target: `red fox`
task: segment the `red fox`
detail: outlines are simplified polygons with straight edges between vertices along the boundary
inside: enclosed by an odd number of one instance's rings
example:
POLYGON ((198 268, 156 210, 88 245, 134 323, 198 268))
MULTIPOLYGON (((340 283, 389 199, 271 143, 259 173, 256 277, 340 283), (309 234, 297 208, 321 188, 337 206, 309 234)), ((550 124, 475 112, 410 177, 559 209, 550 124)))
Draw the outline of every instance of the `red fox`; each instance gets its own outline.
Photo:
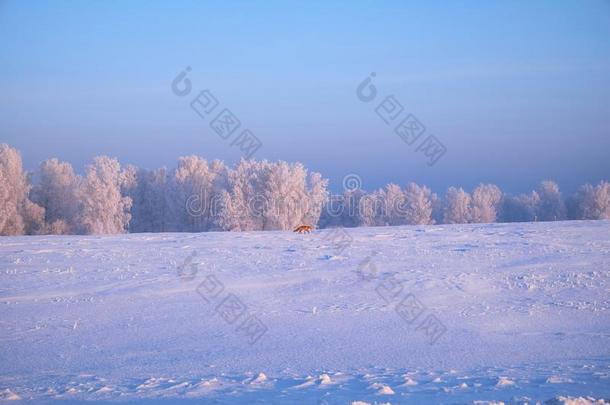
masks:
POLYGON ((310 233, 313 229, 313 227, 311 226, 305 225, 301 225, 294 229, 293 232, 300 233, 300 234, 305 233, 310 233))

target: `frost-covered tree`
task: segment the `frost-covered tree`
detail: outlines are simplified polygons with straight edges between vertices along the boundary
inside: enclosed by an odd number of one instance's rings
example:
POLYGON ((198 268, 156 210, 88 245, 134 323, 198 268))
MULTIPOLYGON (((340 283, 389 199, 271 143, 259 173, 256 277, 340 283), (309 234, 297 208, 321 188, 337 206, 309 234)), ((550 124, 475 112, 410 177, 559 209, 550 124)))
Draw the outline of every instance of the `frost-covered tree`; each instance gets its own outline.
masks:
POLYGON ((338 195, 330 194, 324 202, 318 223, 318 227, 323 228, 344 226, 344 220, 345 200, 343 195, 338 195))
POLYGON ((574 212, 573 217, 576 219, 610 219, 610 183, 606 181, 601 181, 597 186, 593 186, 590 184, 586 184, 581 187, 576 195, 572 198, 573 212, 574 212))
POLYGON ((566 207, 557 184, 551 181, 542 181, 537 190, 537 193, 539 197, 539 201, 536 210, 537 221, 554 221, 566 219, 567 214, 566 207))
POLYGON ((128 195, 133 201, 131 212, 132 217, 129 226, 130 232, 163 232, 167 231, 168 213, 166 194, 167 178, 167 172, 165 167, 155 170, 138 169, 135 176, 135 186, 130 189, 128 195))
POLYGON ((266 161, 259 162, 248 160, 242 160, 235 169, 229 172, 227 194, 223 194, 220 199, 220 211, 216 223, 219 229, 230 230, 260 230, 291 229, 303 223, 315 225, 319 220, 324 202, 326 198, 326 187, 327 181, 318 173, 309 173, 301 163, 291 164, 284 162, 273 163, 266 161))
POLYGON ((47 232, 44 220, 44 209, 38 205, 32 202, 30 199, 26 198, 23 203, 22 212, 22 216, 24 223, 24 229, 26 234, 31 235, 35 235, 47 233, 47 232))
POLYGON ((37 183, 32 190, 32 200, 45 209, 44 221, 46 224, 46 232, 53 234, 70 234, 77 232, 77 219, 80 208, 78 197, 78 189, 80 181, 79 177, 75 174, 71 165, 66 162, 60 162, 56 157, 43 162, 40 166, 37 183))
POLYGON ((132 204, 130 211, 131 217, 129 225, 129 232, 133 233, 148 232, 152 232, 152 225, 153 215, 152 211, 153 203, 153 198, 151 194, 150 180, 152 172, 146 169, 137 169, 134 174, 133 184, 130 184, 126 191, 127 196, 131 198, 132 204))
POLYGON ((209 164, 205 159, 194 155, 179 158, 178 167, 174 170, 173 175, 167 189, 169 195, 168 206, 171 221, 169 225, 169 230, 175 231, 198 232, 211 230, 215 222, 214 217, 217 213, 213 210, 214 203, 221 191, 227 187, 227 169, 223 162, 216 160, 209 164))
POLYGON ((374 197, 378 197, 372 193, 365 193, 358 201, 356 222, 358 226, 375 226, 377 218, 378 199, 374 197))
POLYGON ((309 172, 301 163, 243 160, 232 170, 219 161, 210 162, 194 155, 180 158, 176 169, 168 173, 165 168, 151 171, 129 166, 122 170, 118 161, 104 156, 95 158, 82 178, 75 174, 70 164, 52 158, 42 163, 34 187, 30 187, 30 177, 23 169, 19 152, 6 145, 0 145, 0 235, 51 233, 109 233, 130 232, 286 230, 302 224, 321 226, 382 226, 387 225, 513 221, 543 221, 569 219, 610 219, 610 183, 603 181, 596 186, 586 184, 564 204, 557 183, 544 181, 530 194, 505 197, 496 185, 481 184, 470 194, 459 188, 450 187, 443 202, 426 187, 411 183, 404 189, 395 184, 388 184, 385 188, 368 193, 360 189, 348 190, 339 196, 327 196, 327 182, 319 173, 309 172))
POLYGON ((495 222, 497 217, 497 212, 500 206, 502 199, 502 192, 498 187, 492 184, 481 184, 472 192, 472 200, 471 221, 475 223, 488 223, 495 222))
POLYGON ((270 164, 266 179, 260 192, 264 197, 265 202, 263 215, 264 219, 263 230, 279 230, 292 229, 302 223, 306 213, 309 211, 306 181, 306 170, 303 165, 299 163, 292 165, 282 161, 274 164, 270 164))
POLYGON ((389 183, 385 189, 385 202, 384 206, 385 210, 385 222, 389 225, 402 225, 406 224, 406 199, 403 190, 397 184, 389 183))
POLYGON ((40 233, 43 229, 44 221, 44 209, 29 200, 28 195, 30 188, 27 175, 23 170, 21 157, 19 152, 15 149, 3 143, 0 147, 0 235, 17 235, 25 233, 30 234, 40 233))
POLYGON ((217 228, 222 230, 245 231, 260 230, 264 229, 264 218, 265 210, 268 204, 261 192, 263 188, 270 171, 270 165, 267 161, 260 162, 242 159, 238 165, 228 173, 228 200, 226 194, 222 193, 215 223, 217 228))
POLYGON ((94 157, 93 163, 88 166, 78 193, 82 208, 79 213, 78 224, 80 232, 88 234, 105 234, 122 233, 126 231, 131 217, 130 210, 132 202, 130 197, 124 196, 120 193, 125 184, 125 173, 121 171, 119 161, 105 156, 94 157))
POLYGON ((531 222, 537 220, 537 207, 539 204, 540 199, 537 193, 534 191, 530 194, 521 194, 517 196, 504 196, 501 212, 501 218, 503 222, 531 222))
POLYGON ((328 197, 327 187, 328 183, 328 180, 323 178, 321 174, 317 172, 310 172, 308 180, 308 197, 309 201, 308 208, 303 219, 303 223, 314 226, 319 222, 324 204, 328 197))
POLYGON ((359 199, 358 206, 358 226, 383 226, 387 225, 387 208, 386 193, 381 189, 364 195, 359 199))
POLYGON ((552 221, 566 219, 567 215, 567 210, 557 184, 551 181, 542 181, 536 191, 529 194, 523 194, 516 196, 506 196, 502 205, 502 210, 501 219, 506 222, 552 221))
POLYGON ((431 217, 430 224, 436 224, 441 222, 442 216, 442 200, 437 194, 430 191, 430 200, 432 212, 431 213, 431 217))
POLYGON ((22 215, 22 205, 27 193, 26 177, 22 168, 21 158, 19 152, 3 143, 0 147, 0 234, 5 235, 16 235, 23 234, 24 230, 24 225, 22 215))
POLYGON ((361 200, 365 197, 367 193, 360 189, 356 189, 343 191, 343 198, 342 224, 346 227, 356 227, 361 226, 362 220, 361 205, 361 200))
POLYGON ((471 210, 472 200, 470 194, 466 192, 461 188, 450 187, 446 193, 443 208, 443 222, 450 224, 468 223, 471 222, 472 216, 471 210))
POLYGON ((215 216, 214 223, 215 229, 227 231, 241 231, 241 225, 239 221, 240 217, 238 210, 235 206, 231 197, 231 194, 226 190, 222 190, 216 201, 215 207, 217 214, 215 216))
POLYGON ((433 201, 437 198, 427 187, 418 185, 414 183, 409 183, 405 190, 405 213, 406 223, 414 225, 431 224, 433 223, 432 214, 433 201))

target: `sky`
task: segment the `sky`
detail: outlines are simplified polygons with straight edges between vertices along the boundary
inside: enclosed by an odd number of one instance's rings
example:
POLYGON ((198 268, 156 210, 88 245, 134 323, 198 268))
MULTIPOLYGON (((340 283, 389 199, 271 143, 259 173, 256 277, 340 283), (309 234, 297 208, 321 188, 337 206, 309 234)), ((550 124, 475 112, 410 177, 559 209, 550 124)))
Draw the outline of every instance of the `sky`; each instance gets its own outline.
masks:
POLYGON ((530 191, 540 180, 553 179, 568 193, 581 184, 610 178, 610 0, 417 2, 403 1, 282 2, 94 1, 0 1, 0 141, 21 150, 25 168, 34 171, 43 160, 54 157, 71 162, 80 173, 93 156, 104 154, 143 168, 175 167, 177 157, 194 154, 235 164, 244 154, 233 142, 241 130, 248 129, 262 142, 253 158, 304 163, 308 169, 323 173, 334 191, 340 190, 345 175, 359 175, 364 189, 373 190, 390 182, 405 185, 412 180, 440 192, 453 185, 471 189, 481 182, 493 182, 509 193, 530 191), (226 107, 242 122, 236 133, 224 140, 210 126, 211 120, 226 107), (394 132, 395 126, 410 113, 426 128, 424 134, 410 146, 394 132), (202 118, 191 107, 191 102, 206 88, 218 99, 218 108, 202 118), (447 150, 433 166, 417 146, 431 135, 447 150), (402 113, 387 125, 377 113, 379 105, 390 95, 403 106, 402 113), (189 66, 190 94, 180 97, 172 91, 172 81, 189 66), (372 73, 377 98, 366 103, 357 96, 357 87, 372 73))

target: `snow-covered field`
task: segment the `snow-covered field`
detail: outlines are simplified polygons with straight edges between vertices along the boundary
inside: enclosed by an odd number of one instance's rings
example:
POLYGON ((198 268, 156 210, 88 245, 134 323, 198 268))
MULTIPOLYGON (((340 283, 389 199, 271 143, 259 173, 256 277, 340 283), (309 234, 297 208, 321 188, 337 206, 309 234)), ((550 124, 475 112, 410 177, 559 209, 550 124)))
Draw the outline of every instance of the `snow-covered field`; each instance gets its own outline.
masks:
POLYGON ((610 398, 610 221, 572 222, 366 228, 316 231, 307 235, 279 232, 175 234, 140 234, 109 236, 4 237, 0 239, 0 398, 40 402, 81 401, 159 403, 190 401, 200 403, 348 404, 356 400, 368 403, 469 403, 495 400, 509 403, 564 402, 566 397, 610 398))

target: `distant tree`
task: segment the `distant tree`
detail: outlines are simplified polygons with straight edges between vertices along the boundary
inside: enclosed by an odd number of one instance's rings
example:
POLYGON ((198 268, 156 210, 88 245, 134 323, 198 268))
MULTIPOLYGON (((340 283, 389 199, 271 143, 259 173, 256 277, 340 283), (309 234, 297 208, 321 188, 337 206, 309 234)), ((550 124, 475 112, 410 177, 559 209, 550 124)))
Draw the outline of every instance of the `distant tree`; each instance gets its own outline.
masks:
POLYGON ((332 194, 327 196, 327 197, 324 201, 317 227, 322 228, 345 226, 344 221, 345 200, 343 195, 334 195, 332 194))
POLYGON ((577 219, 585 219, 589 220, 604 219, 610 219, 610 184, 606 181, 601 181, 597 186, 593 186, 590 184, 586 184, 581 187, 576 195, 571 200, 572 211, 574 212, 573 216, 577 219))
POLYGON ((537 220, 537 207, 539 204, 540 199, 537 193, 534 191, 530 194, 521 194, 517 196, 504 196, 501 212, 501 218, 503 222, 531 222, 537 220))
POLYGON ((23 170, 21 157, 18 151, 3 143, 0 147, 0 235, 19 235, 24 233, 31 234, 39 233, 43 230, 44 222, 44 209, 29 200, 28 195, 30 188, 27 175, 23 170))
POLYGON ((324 204, 328 197, 328 193, 327 188, 328 184, 328 180, 323 178, 321 174, 317 172, 310 172, 308 180, 308 196, 309 200, 308 209, 305 213, 303 221, 306 224, 314 226, 318 223, 321 215, 324 204))
POLYGON ((230 177, 230 185, 233 207, 241 206, 245 202, 249 208, 243 212, 250 217, 245 221, 241 220, 255 229, 268 230, 283 230, 292 229, 299 225, 306 223, 315 225, 318 221, 326 195, 326 182, 319 173, 308 174, 307 170, 301 163, 291 164, 282 161, 274 163, 266 162, 248 162, 242 161, 236 170, 236 174, 230 177))
POLYGON ((168 213, 166 196, 167 176, 167 172, 165 168, 154 170, 138 169, 135 176, 135 186, 129 188, 128 196, 131 197, 133 202, 131 210, 132 218, 129 225, 130 232, 163 232, 167 230, 168 213))
POLYGON ((382 190, 378 190, 364 195, 359 199, 358 206, 358 226, 382 226, 387 225, 387 220, 386 216, 387 208, 389 205, 386 199, 386 193, 382 190))
POLYGON ((342 224, 346 227, 357 227, 362 225, 363 221, 361 210, 361 199, 365 197, 367 193, 360 189, 356 189, 352 190, 346 190, 343 194, 343 199, 342 224))
POLYGON ((209 164, 205 159, 194 155, 179 158, 178 166, 174 171, 167 189, 170 196, 168 207, 170 220, 169 230, 175 231, 198 232, 207 231, 213 228, 215 221, 214 217, 217 213, 212 209, 221 191, 227 187, 228 175, 227 169, 223 162, 216 160, 209 164))
POLYGON ((475 223, 491 223, 496 221, 497 215, 497 211, 499 210, 502 199, 502 192, 498 187, 492 184, 481 184, 472 192, 472 201, 471 220, 475 223))
POLYGON ((551 181, 542 181, 538 188, 537 192, 539 199, 536 209, 537 220, 542 221, 554 221, 566 219, 567 214, 566 207, 557 184, 551 181))
POLYGON ((307 170, 301 163, 291 164, 282 161, 275 163, 265 161, 243 160, 234 169, 229 171, 226 193, 221 193, 218 203, 218 217, 216 221, 217 228, 221 230, 280 230, 291 229, 301 224, 306 223, 316 224, 320 217, 326 194, 326 181, 317 173, 308 174, 307 170))
POLYGON ((216 221, 216 225, 219 229, 224 230, 244 231, 261 230, 264 226, 263 213, 266 204, 262 195, 258 194, 262 189, 269 171, 269 165, 267 161, 260 162, 242 159, 236 167, 228 172, 228 189, 227 187, 228 199, 226 194, 221 194, 218 215, 216 221))
POLYGON ((217 213, 214 218, 214 228, 219 230, 230 231, 241 231, 241 225, 240 220, 241 216, 231 197, 231 194, 226 190, 222 190, 215 205, 217 213))
POLYGON ((153 232, 166 232, 170 221, 169 216, 167 187, 168 181, 168 172, 164 166, 153 171, 148 176, 148 192, 152 201, 150 209, 151 210, 150 215, 152 219, 150 226, 153 232))
POLYGON ((22 207, 27 191, 26 177, 22 168, 21 158, 19 152, 3 143, 0 147, 0 234, 5 235, 16 235, 23 234, 24 230, 24 225, 22 215, 22 207))
POLYGON ((198 156, 179 157, 177 168, 169 172, 164 168, 152 171, 129 166, 122 169, 118 161, 104 156, 96 157, 88 167, 84 177, 77 176, 69 163, 50 158, 42 163, 31 187, 31 175, 23 171, 20 153, 7 145, 0 145, 0 235, 41 234, 148 232, 183 231, 193 232, 216 231, 287 230, 302 224, 324 226, 378 226, 412 224, 535 221, 547 221, 568 219, 610 219, 610 183, 603 181, 596 186, 586 184, 564 202, 558 184, 545 180, 530 194, 504 195, 496 185, 481 184, 470 194, 460 188, 450 187, 442 201, 426 187, 411 183, 403 190, 396 183, 368 193, 360 189, 347 190, 341 195, 329 196, 327 190, 328 181, 318 173, 310 172, 300 163, 242 160, 232 170, 219 160, 209 162, 198 156))
POLYGON ((285 162, 281 161, 279 162, 270 164, 267 176, 262 189, 258 192, 264 196, 265 202, 263 208, 264 226, 263 230, 284 230, 291 229, 303 223, 307 212, 309 211, 309 199, 306 181, 307 179, 307 171, 301 163, 291 165, 285 162))
POLYGON ((48 233, 47 229, 45 225, 44 217, 45 213, 44 209, 38 205, 32 202, 30 199, 26 198, 23 202, 22 211, 22 216, 24 223, 24 229, 26 234, 30 235, 34 235, 48 233))
MULTIPOLYGON (((58 235, 62 235, 75 234, 76 232, 74 227, 70 226, 66 220, 56 220, 50 224, 46 224, 44 230, 44 234, 58 235)), ((72 222, 74 221, 69 221, 72 222)))
POLYGON ((81 209, 78 198, 78 190, 80 182, 80 178, 76 176, 71 165, 66 162, 60 162, 58 159, 54 158, 43 162, 40 166, 37 184, 32 189, 32 200, 39 205, 44 208, 44 221, 46 225, 46 232, 53 234, 70 234, 78 231, 76 221, 80 209, 81 209))
POLYGON ((437 196, 434 192, 431 197, 432 207, 432 220, 434 224, 441 224, 445 221, 443 221, 444 212, 443 199, 437 196))
POLYGON ((433 224, 432 213, 433 200, 437 197, 427 187, 418 185, 414 183, 409 183, 405 190, 405 213, 406 223, 414 225, 433 224))
POLYGON ((99 156, 94 158, 93 163, 87 167, 86 173, 78 192, 79 198, 82 204, 82 209, 79 213, 78 226, 80 231, 87 234, 105 234, 122 233, 126 231, 130 218, 131 198, 122 195, 120 190, 124 187, 125 175, 121 170, 119 162, 106 156, 99 156))
POLYGON ((461 188, 450 187, 447 191, 444 202, 443 217, 443 222, 448 224, 471 223, 472 215, 471 209, 472 201, 471 196, 461 188))
POLYGON ((406 199, 404 191, 397 184, 389 183, 385 189, 384 203, 385 215, 386 217, 384 222, 389 225, 395 226, 396 225, 402 225, 406 224, 406 199))

